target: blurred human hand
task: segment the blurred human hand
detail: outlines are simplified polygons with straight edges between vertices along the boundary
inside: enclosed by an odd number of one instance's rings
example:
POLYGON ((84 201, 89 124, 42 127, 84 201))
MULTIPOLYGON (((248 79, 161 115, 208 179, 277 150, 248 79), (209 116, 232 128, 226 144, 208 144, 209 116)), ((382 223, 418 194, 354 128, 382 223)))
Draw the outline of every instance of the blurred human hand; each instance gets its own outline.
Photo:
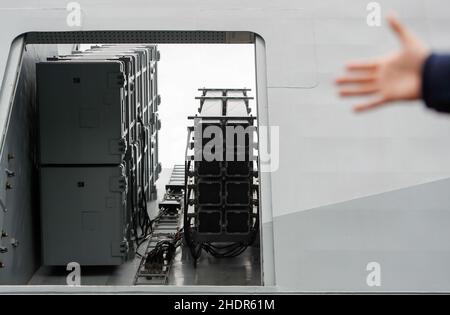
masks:
POLYGON ((347 73, 346 75, 336 79, 336 83, 340 88, 340 95, 345 97, 352 96, 369 96, 371 99, 361 104, 355 106, 354 110, 358 112, 369 110, 395 101, 416 100, 421 98, 422 82, 422 69, 425 62, 430 53, 426 46, 392 15, 388 19, 389 24, 401 43, 401 50, 386 56, 361 62, 350 62, 346 67, 347 73))

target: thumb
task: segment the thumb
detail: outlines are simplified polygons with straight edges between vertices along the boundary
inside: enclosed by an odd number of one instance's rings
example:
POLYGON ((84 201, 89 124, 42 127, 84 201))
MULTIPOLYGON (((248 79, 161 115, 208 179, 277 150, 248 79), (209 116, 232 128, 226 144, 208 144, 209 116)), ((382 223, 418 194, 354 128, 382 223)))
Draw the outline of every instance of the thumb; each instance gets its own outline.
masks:
POLYGON ((388 21, 391 28, 397 36, 402 44, 403 46, 407 45, 410 41, 414 37, 406 27, 399 21, 395 15, 392 14, 387 17, 388 21))

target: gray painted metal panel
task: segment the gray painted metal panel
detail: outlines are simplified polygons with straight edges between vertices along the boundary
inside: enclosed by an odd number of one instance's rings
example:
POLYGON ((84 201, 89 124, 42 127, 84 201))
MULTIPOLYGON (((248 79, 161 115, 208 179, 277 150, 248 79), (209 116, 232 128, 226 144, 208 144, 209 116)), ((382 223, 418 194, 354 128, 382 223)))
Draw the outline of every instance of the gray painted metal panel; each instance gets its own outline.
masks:
MULTIPOLYGON (((273 217, 290 216, 292 226, 298 228, 304 219, 297 211, 305 211, 318 220, 317 229, 309 229, 304 238, 312 242, 322 236, 320 207, 337 202, 336 215, 358 223, 368 221, 375 227, 377 222, 387 225, 395 221, 396 214, 388 211, 381 217, 374 211, 366 211, 364 221, 352 211, 348 211, 340 202, 432 181, 450 176, 448 165, 450 154, 447 146, 450 124, 448 117, 439 117, 413 105, 392 108, 369 115, 355 117, 348 109, 349 104, 338 99, 331 82, 347 59, 369 57, 396 47, 397 43, 388 34, 386 27, 371 28, 366 25, 366 3, 358 0, 288 1, 250 1, 245 3, 235 0, 217 2, 192 0, 174 1, 167 5, 167 1, 117 1, 98 11, 98 6, 106 2, 100 0, 81 1, 86 19, 83 30, 139 29, 166 30, 249 30, 257 32, 264 38, 266 46, 268 88, 260 92, 263 96, 268 92, 267 116, 272 125, 280 126, 280 168, 270 174, 272 183, 262 180, 261 187, 267 208, 263 215, 269 223, 273 217), (311 10, 314 14, 301 15, 302 9, 311 10)), ((333 277, 328 288, 326 278, 300 276, 310 273, 314 275, 326 265, 330 274, 337 275, 349 269, 348 260, 335 259, 335 264, 326 263, 333 255, 319 257, 317 264, 296 264, 287 268, 281 261, 299 261, 308 249, 303 241, 288 248, 281 241, 288 226, 287 218, 274 221, 275 247, 277 253, 273 255, 277 285, 290 290, 329 288, 339 290, 333 277)), ((435 48, 448 48, 448 36, 450 25, 447 21, 449 2, 442 0, 381 0, 383 12, 394 9, 435 48)), ((4 23, 10 26, 0 36, 1 41, 0 60, 5 60, 13 37, 28 31, 46 31, 75 30, 65 24, 66 11, 60 6, 58 10, 9 10, 1 12, 4 23)), ((423 235, 423 242, 432 249, 435 242, 445 245, 449 235, 448 228, 441 230, 442 216, 427 216, 428 207, 418 211, 428 219, 419 226, 430 231, 439 230, 444 234, 442 240, 435 240, 432 233, 423 235)), ((349 290, 369 290, 359 282, 366 263, 365 258, 351 266, 359 273, 354 279, 340 279, 347 282, 349 290)), ((412 269, 404 269, 405 256, 393 257, 390 273, 414 277, 417 273, 412 269)), ((419 283, 400 282, 399 278, 392 278, 399 282, 377 290, 397 288, 432 290, 437 288, 428 282, 419 283)), ((439 273, 432 268, 419 269, 425 279, 449 279, 448 269, 439 273)), ((448 265, 450 260, 443 249, 429 256, 433 261, 448 265)), ((393 239, 412 231, 406 224, 399 222, 391 235, 393 239)), ((364 238, 370 238, 383 249, 382 233, 365 234, 361 231, 364 238)), ((337 248, 346 248, 350 241, 339 236, 337 248)), ((55 7, 53 1, 41 0, 42 8, 55 7)), ((343 234, 347 223, 338 220, 335 224, 343 234)), ((440 288, 450 291, 450 282, 440 282, 440 288)), ((438 199, 441 204, 448 212, 448 200, 438 199)), ((429 251, 422 248, 417 250, 423 258, 429 251)), ((312 250, 318 250, 320 246, 311 242, 312 250)), ((358 260, 360 255, 356 252, 349 257, 358 260)), ((2 112, 7 109, 8 103, 2 102, 2 112)), ((409 216, 407 207, 401 211, 409 216)), ((6 64, 0 61, 0 71, 6 64)), ((427 199, 429 192, 424 192, 423 198, 427 199)))
POLYGON ((127 250, 126 245, 126 193, 125 170, 121 165, 113 167, 41 167, 41 206, 43 265, 66 265, 70 262, 76 262, 82 265, 120 265, 125 259, 127 250))
POLYGON ((0 254, 0 261, 5 265, 0 270, 0 284, 18 285, 26 283, 41 264, 39 244, 40 240, 39 229, 39 222, 37 156, 37 142, 33 140, 37 133, 37 119, 35 91, 35 62, 42 61, 50 54, 55 54, 56 46, 29 45, 23 52, 23 59, 17 71, 17 85, 15 89, 15 97, 10 110, 8 131, 5 135, 5 144, 0 164, 0 199, 4 206, 0 208, 0 230, 5 232, 8 236, 0 238, 0 246, 4 246, 8 251, 0 254), (5 189, 6 183, 10 184, 10 189, 5 189))
POLYGON ((277 273, 279 283, 283 283, 281 290, 318 291, 384 291, 399 292, 428 290, 435 292, 448 291, 448 280, 446 276, 450 254, 447 240, 450 223, 450 212, 448 211, 450 183, 449 179, 438 181, 392 191, 281 216, 274 219, 275 233, 275 242, 284 246, 275 246, 275 256, 287 258, 277 262, 277 268, 294 271, 289 273, 277 273), (380 286, 368 286, 367 279, 370 273, 366 268, 371 261, 380 264, 380 286))
POLYGON ((37 70, 40 130, 40 164, 117 164, 121 163, 126 146, 125 137, 125 129, 126 119, 123 89, 124 82, 123 65, 118 61, 54 61, 37 64, 37 70))

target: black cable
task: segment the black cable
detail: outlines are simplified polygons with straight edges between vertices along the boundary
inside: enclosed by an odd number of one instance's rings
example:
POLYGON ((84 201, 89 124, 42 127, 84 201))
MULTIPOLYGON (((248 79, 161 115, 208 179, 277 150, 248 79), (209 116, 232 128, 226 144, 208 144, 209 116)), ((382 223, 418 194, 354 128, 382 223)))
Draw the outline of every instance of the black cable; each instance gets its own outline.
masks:
POLYGON ((173 258, 177 247, 181 246, 182 237, 183 233, 182 229, 176 233, 165 240, 160 241, 156 244, 154 249, 148 253, 146 258, 145 265, 148 270, 161 269, 164 265, 164 261, 170 262, 173 258))
MULTIPOLYGON (((138 145, 141 150, 141 170, 139 175, 141 184, 140 187, 141 191, 138 195, 138 202, 137 209, 135 209, 134 222, 135 236, 135 240, 138 248, 144 243, 147 238, 153 231, 153 224, 154 220, 150 220, 148 213, 147 202, 145 187, 145 167, 144 163, 145 153, 145 127, 142 121, 141 117, 138 118, 139 126, 139 140, 135 141, 134 145, 138 145), (141 229, 139 234, 138 229, 141 229)), ((136 170, 138 166, 136 163, 136 170)), ((135 183, 133 180, 133 187, 135 183)))

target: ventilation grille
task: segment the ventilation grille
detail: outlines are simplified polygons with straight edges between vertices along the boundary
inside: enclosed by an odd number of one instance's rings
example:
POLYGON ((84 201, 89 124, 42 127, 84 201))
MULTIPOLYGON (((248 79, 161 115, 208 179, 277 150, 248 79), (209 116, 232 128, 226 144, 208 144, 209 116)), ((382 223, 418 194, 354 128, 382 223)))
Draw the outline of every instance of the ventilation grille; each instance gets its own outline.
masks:
POLYGON ((207 31, 76 31, 72 32, 31 32, 26 34, 26 43, 31 44, 63 44, 86 43, 254 43, 254 34, 249 32, 229 32, 207 31))

